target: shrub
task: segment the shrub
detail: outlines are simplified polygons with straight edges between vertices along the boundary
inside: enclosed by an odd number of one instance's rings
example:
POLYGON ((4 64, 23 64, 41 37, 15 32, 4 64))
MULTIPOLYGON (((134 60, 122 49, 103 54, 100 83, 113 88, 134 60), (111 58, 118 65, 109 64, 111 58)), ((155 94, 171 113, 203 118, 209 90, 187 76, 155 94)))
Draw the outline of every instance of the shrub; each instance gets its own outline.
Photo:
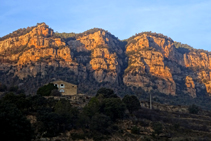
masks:
POLYGON ((84 140, 85 139, 85 135, 83 134, 75 133, 71 133, 71 138, 74 140, 81 140, 79 139, 84 140))
POLYGON ((194 114, 198 114, 199 110, 199 107, 194 104, 193 104, 191 105, 190 105, 188 109, 189 113, 194 114))
POLYGON ((140 107, 140 103, 137 97, 133 95, 131 96, 127 95, 126 94, 122 100, 125 104, 130 113, 131 113, 139 109, 140 107))
POLYGON ((108 99, 104 99, 101 107, 100 112, 101 112, 106 115, 109 116, 114 122, 116 119, 120 119, 123 118, 125 111, 126 107, 124 103, 120 100, 122 99, 116 98, 106 98, 108 99))
POLYGON ((115 93, 114 95, 114 91, 112 89, 106 88, 100 88, 97 92, 96 97, 100 96, 101 94, 103 97, 104 98, 118 98, 118 97, 115 93))
POLYGON ((14 140, 19 141, 28 141, 32 139, 33 131, 30 123, 22 113, 16 106, 17 105, 12 104, 7 101, 0 101, 0 131, 1 129, 0 135, 3 140, 14 141, 14 140))
POLYGON ((41 87, 37 90, 37 94, 43 96, 50 96, 52 90, 57 89, 58 89, 56 86, 55 87, 53 83, 49 83, 48 85, 45 85, 41 87))
POLYGON ((158 137, 159 135, 159 134, 163 132, 162 129, 163 131, 163 127, 161 123, 157 122, 156 122, 152 124, 152 127, 154 131, 153 134, 157 135, 158 137))
POLYGON ((18 88, 18 86, 11 86, 9 89, 9 91, 13 92, 17 92, 18 88))
POLYGON ((131 133, 136 134, 140 134, 140 128, 136 127, 138 126, 133 126, 131 130, 131 133))
POLYGON ((3 92, 7 90, 7 86, 3 84, 0 84, 0 92, 3 92))
POLYGON ((103 114, 97 114, 93 116, 91 120, 90 127, 91 130, 94 130, 99 132, 103 134, 108 134, 109 132, 108 133, 108 128, 111 124, 112 123, 110 118, 107 116, 103 114))

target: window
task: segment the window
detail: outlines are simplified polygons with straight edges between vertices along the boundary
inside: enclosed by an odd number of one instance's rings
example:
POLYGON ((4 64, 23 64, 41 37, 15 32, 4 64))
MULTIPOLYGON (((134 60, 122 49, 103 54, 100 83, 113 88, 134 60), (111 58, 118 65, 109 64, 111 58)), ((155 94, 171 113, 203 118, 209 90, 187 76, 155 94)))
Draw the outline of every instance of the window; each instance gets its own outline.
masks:
POLYGON ((65 88, 65 85, 64 84, 60 84, 60 88, 65 88))
POLYGON ((64 89, 60 89, 59 92, 65 92, 64 89))

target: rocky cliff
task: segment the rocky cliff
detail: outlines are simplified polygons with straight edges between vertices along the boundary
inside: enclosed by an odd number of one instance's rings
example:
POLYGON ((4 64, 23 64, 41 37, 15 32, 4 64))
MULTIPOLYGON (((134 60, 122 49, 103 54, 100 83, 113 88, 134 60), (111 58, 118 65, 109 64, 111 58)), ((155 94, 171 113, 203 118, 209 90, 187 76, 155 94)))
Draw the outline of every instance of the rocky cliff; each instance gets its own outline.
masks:
POLYGON ((128 67, 126 68, 123 80, 126 85, 130 86, 130 85, 134 86, 141 87, 146 91, 150 92, 152 90, 156 90, 162 93, 174 95, 176 94, 176 86, 168 67, 164 65, 164 56, 170 57, 169 56, 169 54, 173 54, 171 50, 173 50, 172 43, 168 43, 171 41, 167 41, 167 43, 165 43, 165 39, 160 38, 158 39, 153 36, 147 35, 148 34, 143 34, 135 37, 129 41, 126 47, 126 53, 128 57, 128 67))
POLYGON ((68 34, 69 37, 64 38, 63 34, 56 33, 44 23, 40 23, 33 27, 18 30, 4 37, 0 38, 0 59, 1 63, 0 67, 1 81, 9 85, 18 85, 22 87, 29 93, 36 93, 37 87, 49 82, 53 79, 62 79, 69 82, 77 84, 80 92, 89 93, 95 93, 98 87, 106 86, 114 89, 123 95, 129 93, 138 93, 141 91, 149 93, 159 93, 174 96, 182 95, 196 98, 201 95, 211 95, 211 53, 203 50, 197 50, 190 47, 186 47, 182 44, 174 41, 170 38, 163 35, 149 32, 140 33, 123 41, 120 40, 110 33, 102 29, 92 29, 79 34, 68 34))

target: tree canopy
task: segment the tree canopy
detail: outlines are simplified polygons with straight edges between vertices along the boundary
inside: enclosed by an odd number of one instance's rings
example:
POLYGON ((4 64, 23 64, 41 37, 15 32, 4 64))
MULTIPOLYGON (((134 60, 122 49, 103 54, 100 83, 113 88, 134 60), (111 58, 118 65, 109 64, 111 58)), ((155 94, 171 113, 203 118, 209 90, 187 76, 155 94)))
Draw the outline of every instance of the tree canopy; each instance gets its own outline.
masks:
POLYGON ((57 89, 59 89, 55 86, 54 85, 53 83, 50 83, 41 87, 37 90, 37 94, 43 96, 50 96, 50 95, 52 91, 52 90, 57 89))
POLYGON ((125 104, 130 113, 131 113, 139 109, 140 107, 140 103, 137 97, 133 95, 131 96, 127 95, 126 94, 122 100, 125 104))

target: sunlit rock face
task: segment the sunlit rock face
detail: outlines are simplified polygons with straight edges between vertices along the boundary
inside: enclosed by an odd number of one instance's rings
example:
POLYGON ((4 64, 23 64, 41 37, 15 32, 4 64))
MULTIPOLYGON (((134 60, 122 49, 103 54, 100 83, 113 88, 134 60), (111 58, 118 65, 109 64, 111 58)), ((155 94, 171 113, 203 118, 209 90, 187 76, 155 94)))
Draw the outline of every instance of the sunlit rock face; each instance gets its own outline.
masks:
POLYGON ((129 42, 126 48, 126 53, 128 57, 128 66, 125 71, 125 74, 123 80, 126 85, 131 86, 129 85, 140 87, 147 91, 156 90, 162 93, 174 95, 176 94, 176 86, 168 67, 164 65, 164 55, 169 56, 172 52, 167 49, 169 49, 173 48, 173 44, 170 44, 168 40, 166 44, 164 39, 157 39, 154 37, 149 36, 145 34, 141 34, 143 35, 136 36, 131 42, 129 42))
MULTIPOLYGON (((111 34, 104 31, 104 30, 100 30, 89 34, 85 34, 81 36, 76 39, 78 41, 69 41, 68 43, 71 49, 76 50, 77 53, 84 52, 90 52, 90 57, 89 62, 90 68, 89 66, 90 72, 97 82, 102 83, 100 82, 118 83, 118 78, 122 62, 118 57, 123 54, 123 50, 120 46, 120 42, 116 37, 115 39, 111 34)), ((85 58, 81 57, 80 60, 87 60, 85 56, 85 58)))
POLYGON ((176 47, 175 43, 172 39, 160 34, 148 32, 138 34, 126 40, 121 41, 113 35, 102 29, 92 29, 79 34, 74 34, 64 38, 63 33, 56 34, 45 22, 29 28, 16 31, 9 35, 0 39, 0 59, 1 63, 0 68, 0 81, 10 84, 11 83, 17 85, 22 84, 27 92, 32 93, 36 93, 37 87, 49 82, 53 79, 62 79, 66 81, 78 84, 79 91, 95 93, 98 88, 103 86, 112 88, 117 92, 123 91, 127 88, 132 90, 140 88, 147 92, 160 93, 173 96, 180 95, 187 95, 195 99, 200 94, 206 92, 207 95, 211 95, 211 75, 210 66, 211 68, 210 58, 211 54, 206 51, 189 48, 176 47))
POLYGON ((185 82, 187 89, 186 93, 188 93, 191 97, 195 98, 196 97, 196 93, 195 84, 192 78, 193 77, 187 76, 185 80, 186 84, 185 82))

